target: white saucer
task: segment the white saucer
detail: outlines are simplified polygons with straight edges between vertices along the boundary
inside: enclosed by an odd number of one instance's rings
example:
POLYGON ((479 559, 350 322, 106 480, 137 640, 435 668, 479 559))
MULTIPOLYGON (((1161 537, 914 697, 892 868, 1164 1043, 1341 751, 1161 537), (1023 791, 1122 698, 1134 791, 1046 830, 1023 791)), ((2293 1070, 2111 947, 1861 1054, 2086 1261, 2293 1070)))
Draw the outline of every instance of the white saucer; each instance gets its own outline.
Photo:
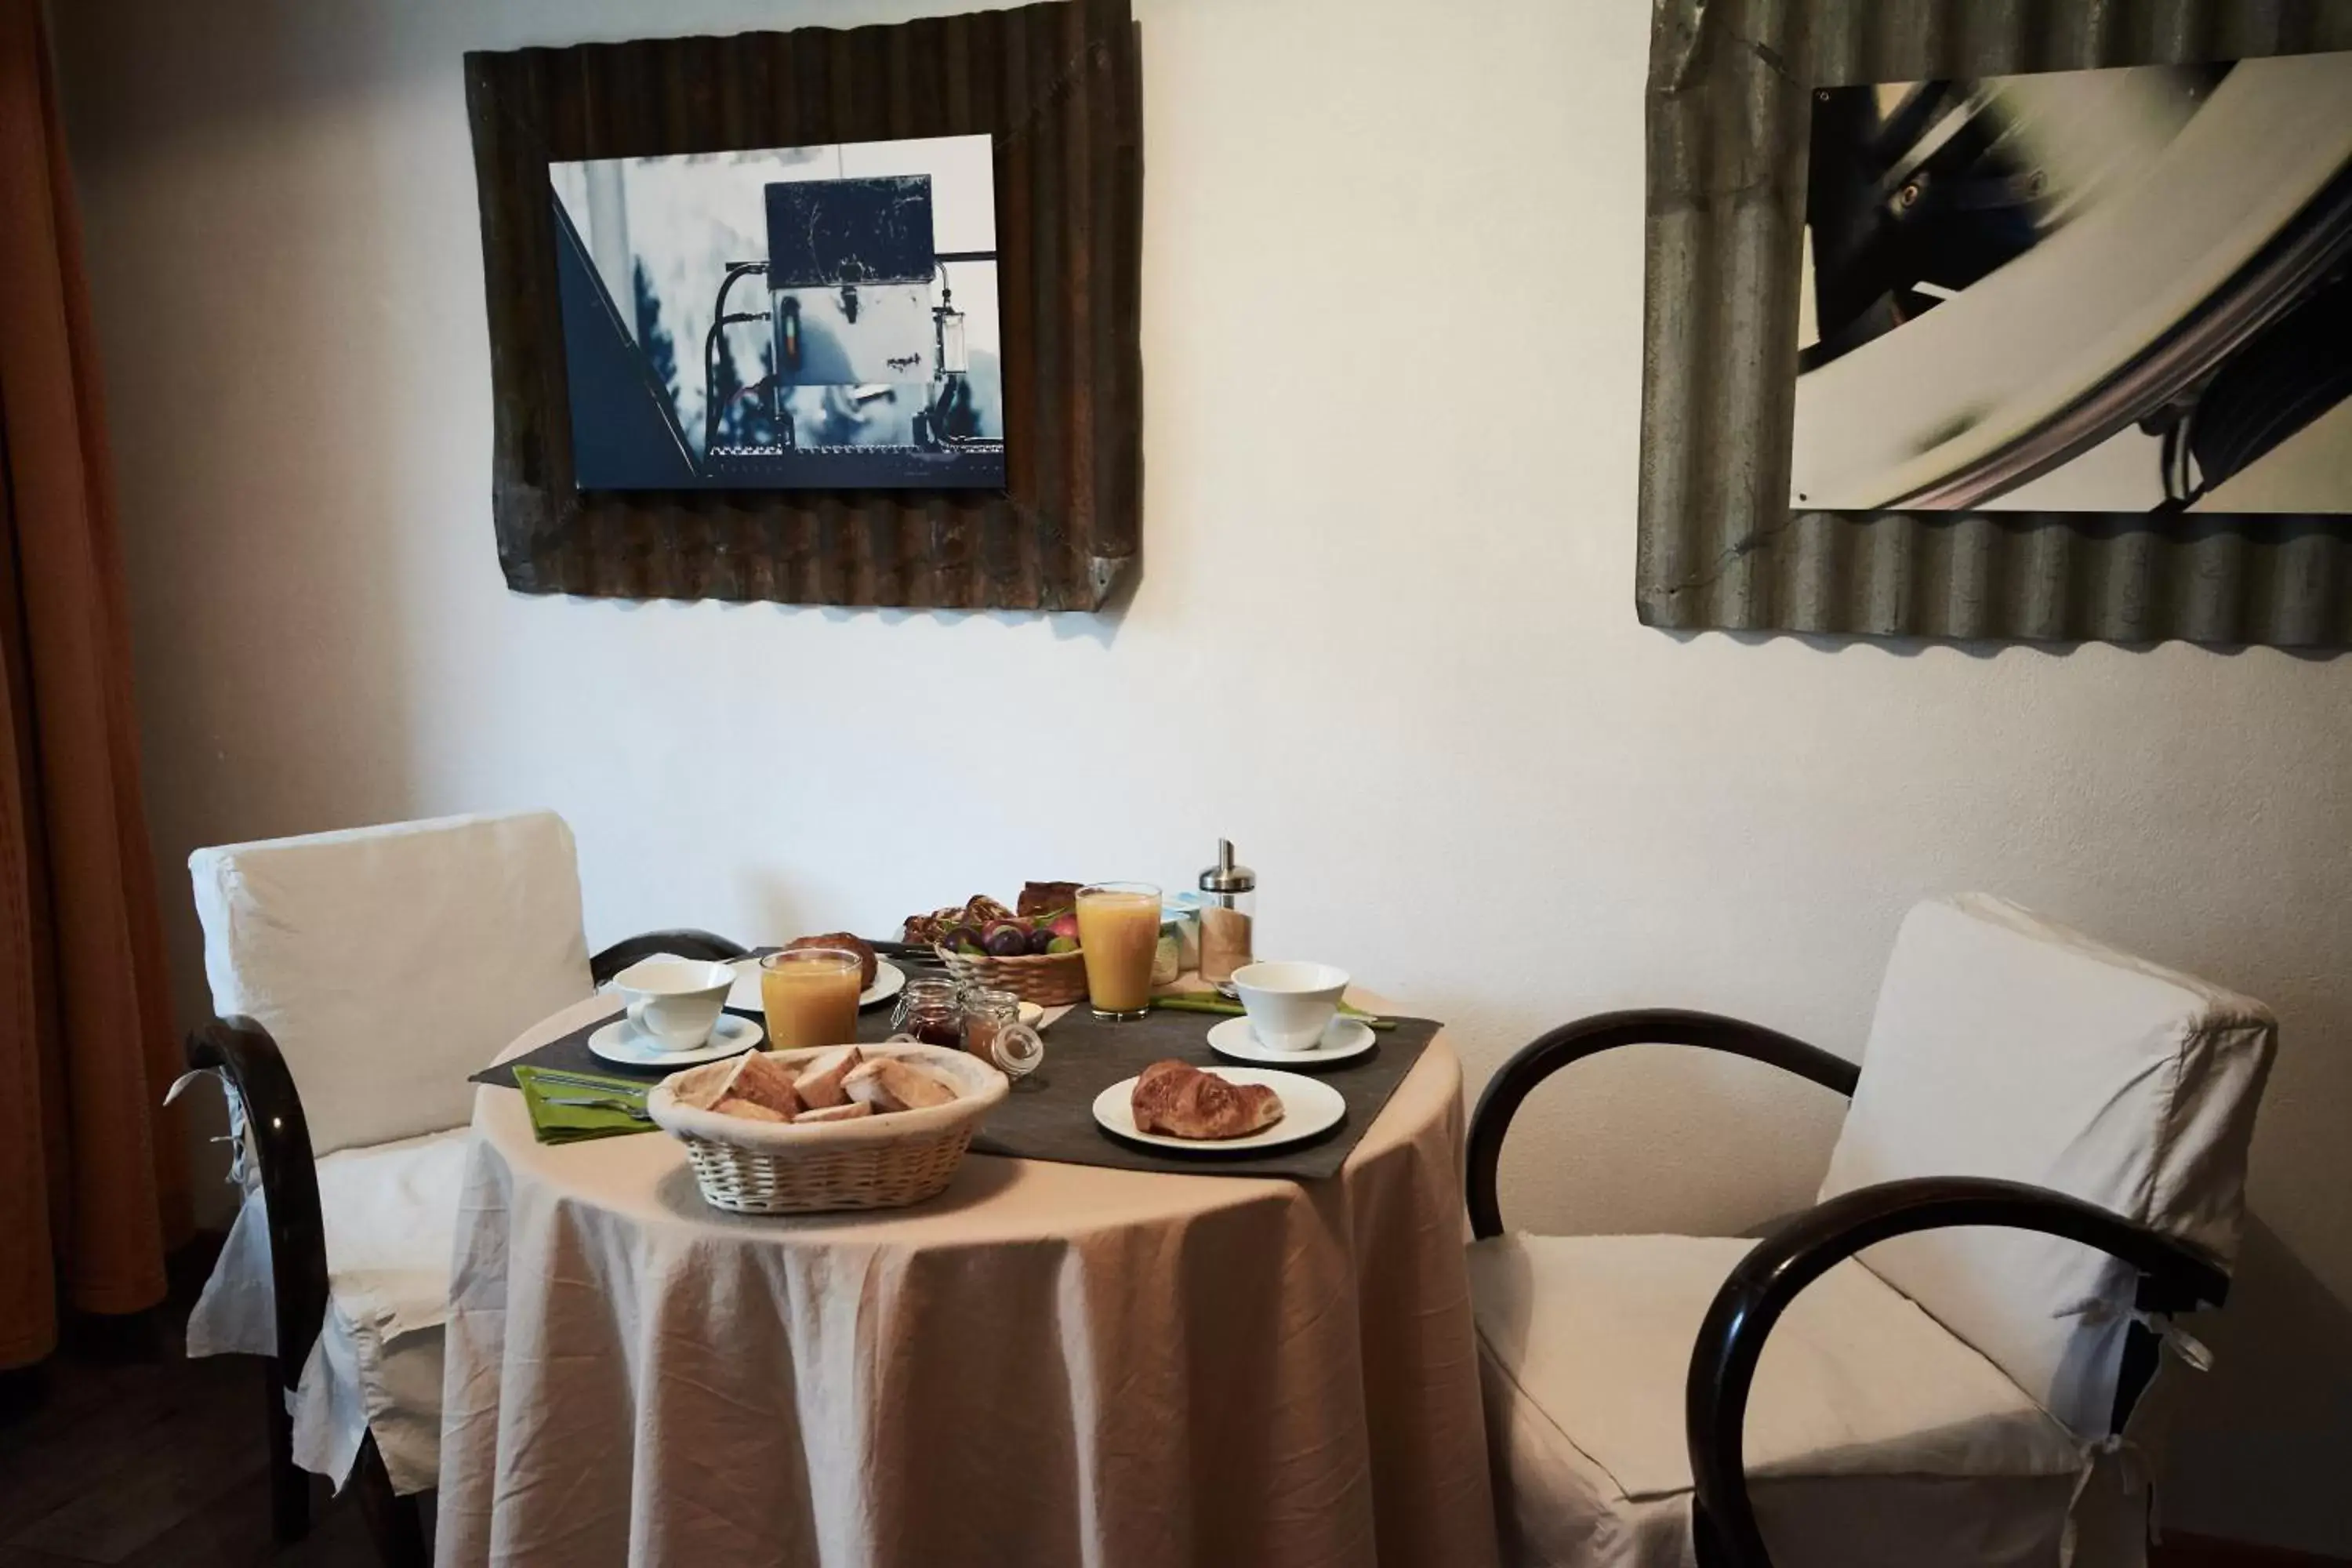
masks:
POLYGON ((688 1051, 665 1051, 654 1038, 638 1029, 623 1016, 593 1034, 587 1043, 593 1054, 605 1060, 630 1067, 678 1068, 735 1056, 759 1044, 765 1035, 760 1023, 722 1012, 709 1040, 702 1046, 688 1051))
POLYGON ((1139 1131, 1132 1116, 1131 1096, 1137 1079, 1132 1076, 1106 1089, 1094 1101, 1093 1113, 1099 1125, 1120 1139, 1154 1146, 1195 1152, 1257 1152, 1303 1142, 1324 1132, 1345 1118, 1345 1100, 1328 1084, 1296 1073, 1248 1068, 1205 1068, 1232 1084, 1259 1084, 1275 1089, 1284 1104, 1285 1116, 1272 1126, 1245 1137, 1225 1140, 1182 1139, 1139 1131))
POLYGON ((1370 1050, 1377 1039, 1374 1032, 1363 1020, 1335 1015, 1316 1048, 1302 1052, 1271 1050, 1258 1040, 1246 1016, 1229 1018, 1212 1028, 1206 1037, 1210 1047, 1223 1056, 1244 1061, 1305 1067, 1323 1066, 1351 1059, 1370 1050))
MULTIPOLYGON (((760 959, 748 957, 731 962, 738 976, 724 1005, 732 1011, 761 1016, 764 1010, 760 986, 760 959)), ((891 999, 902 990, 907 981, 904 973, 886 959, 877 959, 875 982, 859 995, 860 1009, 891 999)))

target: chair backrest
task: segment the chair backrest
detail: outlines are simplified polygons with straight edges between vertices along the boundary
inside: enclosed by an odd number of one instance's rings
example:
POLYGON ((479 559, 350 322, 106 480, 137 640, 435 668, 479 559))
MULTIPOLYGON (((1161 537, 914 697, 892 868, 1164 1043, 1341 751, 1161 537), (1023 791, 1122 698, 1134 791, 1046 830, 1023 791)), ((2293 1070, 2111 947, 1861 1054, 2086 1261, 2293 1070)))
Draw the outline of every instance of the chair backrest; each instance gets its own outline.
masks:
MULTIPOLYGON (((2263 1005, 2118 952, 1998 899, 1970 895, 1917 905, 1905 920, 1882 985, 1857 1090, 1820 1194, 1824 1198, 1882 1181, 1937 1174, 2003 1178, 2063 1191, 2202 1249, 2226 1267, 2236 1256, 2246 1160, 2257 1104, 2276 1045, 2276 1021, 2263 1005)), ((2021 1388, 2086 1438, 2108 1430, 2134 1281, 2128 1268, 2078 1243, 1989 1227, 1926 1233, 1883 1244, 1862 1255, 1866 1265, 2001 1367, 2021 1388), (2084 1316, 2069 1310, 2094 1300, 2105 1308, 2084 1316)))
POLYGON ((509 816, 457 817, 199 849, 189 859, 215 1010, 253 1016, 275 1037, 300 1094, 316 1154, 458 1126, 470 1115, 469 1076, 530 1024, 592 994, 573 839, 566 824, 551 811, 509 816))

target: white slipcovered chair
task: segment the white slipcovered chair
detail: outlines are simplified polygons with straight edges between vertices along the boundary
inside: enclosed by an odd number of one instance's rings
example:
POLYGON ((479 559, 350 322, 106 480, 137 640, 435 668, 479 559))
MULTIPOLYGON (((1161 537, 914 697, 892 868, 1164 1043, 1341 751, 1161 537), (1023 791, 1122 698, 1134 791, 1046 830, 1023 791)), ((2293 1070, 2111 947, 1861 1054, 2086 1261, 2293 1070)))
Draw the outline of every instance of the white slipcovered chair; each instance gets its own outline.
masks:
POLYGON ((2246 1152, 2277 1029, 2262 1005, 2121 953, 1999 900, 1971 895, 1911 910, 1888 963, 1862 1065, 1738 1020, 1678 1011, 1612 1014, 1549 1032, 1515 1057, 1481 1097, 1470 1139, 1471 1272, 1502 1531, 1508 1562, 1591 1567, 1973 1568, 2143 1562, 2147 1507, 2144 1447, 2156 1434, 2155 1377, 2168 1358, 2202 1356, 2165 1314, 2221 1303, 2240 1235, 2246 1152), (1504 1236, 1496 1203, 1496 1163, 1510 1118, 1541 1079, 1597 1051, 1644 1042, 1731 1051, 1789 1069, 1853 1098, 1817 1205, 1753 1240, 1642 1236, 1504 1236))
POLYGON ((436 1484, 442 1386, 442 1336, 472 1096, 468 1077, 531 1023, 585 997, 617 968, 651 951, 732 958, 744 950, 702 931, 652 932, 588 956, 573 839, 561 816, 537 813, 441 819, 201 849, 190 860, 215 1017, 190 1035, 187 1061, 225 1079, 244 1205, 187 1328, 189 1354, 243 1352, 269 1357, 273 1502, 280 1539, 299 1537, 308 1527, 307 1469, 341 1484, 356 1477, 379 1551, 392 1563, 421 1561, 425 1545, 413 1496, 436 1484))

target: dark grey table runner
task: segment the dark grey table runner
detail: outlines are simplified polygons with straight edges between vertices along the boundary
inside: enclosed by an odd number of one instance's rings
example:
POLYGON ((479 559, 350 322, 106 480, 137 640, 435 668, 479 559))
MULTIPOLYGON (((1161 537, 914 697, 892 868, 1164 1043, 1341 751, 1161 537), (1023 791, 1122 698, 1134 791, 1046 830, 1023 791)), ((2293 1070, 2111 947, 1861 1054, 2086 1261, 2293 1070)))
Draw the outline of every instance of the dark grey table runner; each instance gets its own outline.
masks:
MULTIPOLYGON (((1156 1011, 1143 1020, 1117 1025, 1095 1019, 1082 1004, 1045 1031, 1046 1060, 991 1112, 973 1139, 972 1149, 982 1153, 1142 1171, 1320 1179, 1334 1175, 1441 1026, 1429 1019, 1400 1019, 1366 1055, 1313 1072, 1343 1095, 1348 1111, 1339 1125, 1312 1142, 1251 1155, 1223 1152, 1206 1143, 1199 1152, 1168 1151, 1120 1142, 1098 1127, 1090 1107, 1100 1091, 1158 1060, 1173 1058, 1201 1066, 1231 1065, 1209 1047, 1205 1036, 1219 1017, 1173 1010, 1156 1011)), ((656 1082, 668 1069, 631 1069, 608 1063, 587 1050, 587 1037, 612 1019, 608 1015, 521 1056, 473 1075, 473 1082, 514 1088, 512 1067, 520 1063, 656 1082)), ((860 1014, 858 1039, 876 1043, 888 1037, 890 1007, 877 1005, 860 1014)))

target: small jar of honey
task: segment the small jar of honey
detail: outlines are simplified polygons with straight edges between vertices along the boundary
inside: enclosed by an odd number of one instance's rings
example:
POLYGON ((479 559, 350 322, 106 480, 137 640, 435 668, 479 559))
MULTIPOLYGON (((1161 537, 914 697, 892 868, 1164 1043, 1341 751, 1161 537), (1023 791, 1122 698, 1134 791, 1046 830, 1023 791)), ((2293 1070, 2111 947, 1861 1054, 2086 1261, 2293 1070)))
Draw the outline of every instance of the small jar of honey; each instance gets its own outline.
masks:
POLYGON ((1044 1059, 1044 1045, 1038 1030, 1021 1021, 1019 998, 1012 992, 974 987, 964 992, 961 1015, 961 1047, 1016 1079, 1034 1070, 1044 1059))

